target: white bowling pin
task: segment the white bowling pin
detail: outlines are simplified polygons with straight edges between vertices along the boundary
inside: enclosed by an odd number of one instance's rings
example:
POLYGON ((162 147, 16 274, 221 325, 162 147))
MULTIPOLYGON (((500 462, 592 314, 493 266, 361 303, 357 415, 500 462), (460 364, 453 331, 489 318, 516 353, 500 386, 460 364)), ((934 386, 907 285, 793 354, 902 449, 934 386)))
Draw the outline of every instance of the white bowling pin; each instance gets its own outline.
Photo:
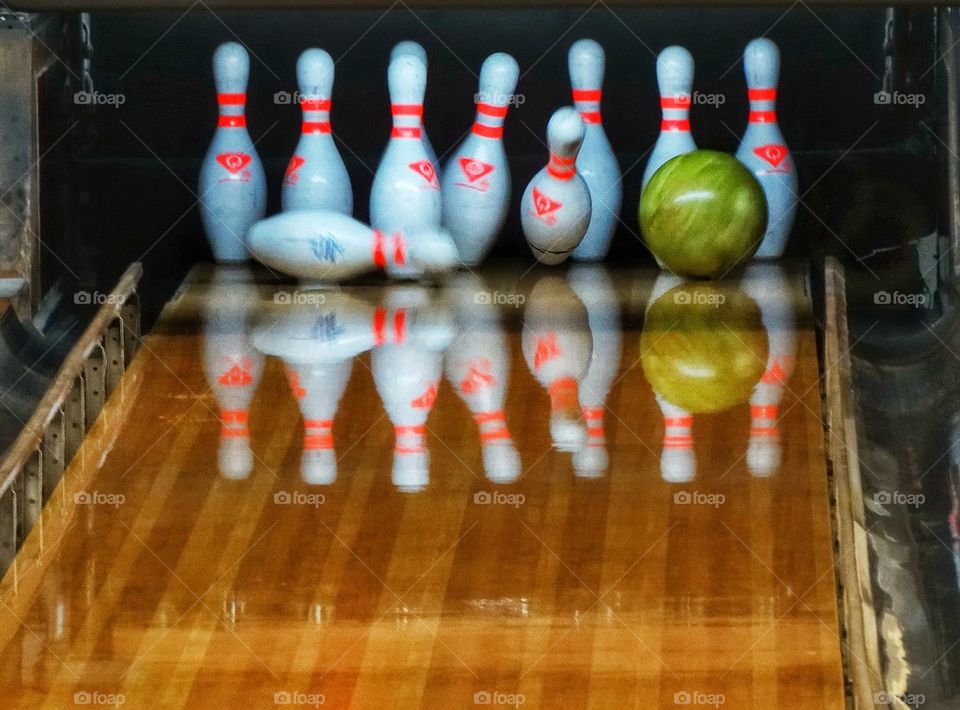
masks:
POLYGON ((765 371, 750 397, 751 424, 747 455, 747 466, 752 475, 759 477, 769 477, 779 469, 782 453, 779 419, 779 406, 785 389, 795 367, 797 346, 795 316, 790 289, 782 269, 772 264, 754 264, 746 269, 741 287, 759 306, 768 341, 768 356, 765 371))
POLYGON ((449 234, 439 229, 417 232, 412 240, 399 231, 389 234, 373 229, 350 217, 336 212, 320 210, 305 210, 278 214, 255 223, 247 233, 248 247, 255 258, 270 267, 299 278, 326 281, 343 280, 371 270, 401 267, 411 264, 419 271, 433 272, 446 270, 455 266, 457 258, 456 248, 449 234))
POLYGON ((251 224, 263 217, 266 207, 266 182, 263 167, 247 130, 244 112, 249 74, 249 58, 245 49, 237 42, 228 42, 219 46, 214 53, 213 66, 219 110, 218 127, 202 163, 199 181, 199 195, 201 219, 216 260, 221 262, 244 261, 248 256, 244 243, 244 236, 251 224))
POLYGON ((605 68, 605 55, 602 46, 594 40, 582 39, 572 45, 568 54, 568 65, 574 103, 582 118, 586 128, 585 137, 576 161, 578 171, 585 181, 590 191, 592 210, 590 224, 583 239, 571 256, 577 261, 602 261, 607 255, 619 218, 622 201, 622 179, 618 162, 602 125, 600 107, 603 80, 605 68))
POLYGON ((489 252, 502 228, 509 209, 511 186, 509 168, 502 140, 503 124, 518 81, 519 68, 514 58, 506 53, 495 53, 484 61, 480 74, 476 118, 470 133, 453 153, 444 168, 441 179, 443 222, 454 238, 462 263, 468 266, 478 265, 489 252))
POLYGON ((478 426, 485 474, 488 479, 496 483, 512 483, 521 475, 521 461, 506 423, 504 408, 510 370, 510 349, 495 305, 482 297, 487 291, 476 275, 463 273, 450 286, 450 291, 458 301, 458 335, 445 354, 445 371, 448 380, 472 414, 478 426))
MULTIPOLYGON (((669 402, 659 393, 655 392, 656 401, 662 413, 664 430, 660 462, 661 476, 666 482, 677 483, 692 481, 696 473, 696 462, 693 431, 694 418, 691 413, 669 402)), ((647 312, 657 299, 679 284, 683 283, 682 279, 672 274, 663 272, 657 277, 647 303, 647 312)))
MULTIPOLYGON (((443 351, 412 341, 380 346, 371 353, 371 369, 376 387, 389 418, 394 425, 395 443, 392 476, 393 483, 403 492, 415 492, 423 489, 429 481, 429 454, 425 441, 427 419, 436 399, 442 374, 443 351)), ((387 302, 394 306, 425 307, 428 299, 427 291, 421 287, 390 291, 387 302)))
POLYGON ((577 265, 568 273, 568 283, 586 307, 593 344, 591 360, 587 372, 579 385, 579 400, 583 416, 587 426, 587 439, 585 445, 573 453, 573 465, 577 475, 587 477, 602 476, 609 466, 604 425, 605 405, 610 388, 619 371, 622 351, 622 337, 619 301, 615 287, 607 271, 602 266, 588 265, 577 265))
POLYGON ((252 472, 254 460, 249 437, 249 409, 263 372, 264 355, 256 350, 247 335, 247 316, 255 301, 255 293, 251 293, 252 274, 245 267, 220 267, 214 272, 205 302, 202 358, 204 373, 218 403, 221 427, 218 451, 218 468, 222 476, 231 479, 244 479, 252 472))
MULTIPOLYGON (((419 58, 425 67, 428 67, 427 55, 423 46, 416 42, 412 41, 401 41, 395 45, 391 52, 390 61, 392 62, 397 55, 407 53, 419 58)), ((424 147, 438 177, 440 174, 440 168, 436 153, 428 137, 421 115, 421 137, 424 147)))
POLYGON ((337 463, 333 433, 334 417, 350 377, 352 366, 352 358, 328 363, 287 363, 287 378, 292 391, 298 402, 302 416, 304 433, 301 463, 301 478, 311 485, 329 485, 336 481, 337 473, 337 463))
POLYGON ((325 50, 313 48, 303 51, 297 62, 298 95, 302 113, 301 136, 287 167, 281 194, 283 210, 326 209, 350 215, 353 209, 352 187, 348 173, 333 138, 330 120, 332 87, 334 79, 334 61, 325 50))
MULTIPOLYGON (((391 60, 388 70, 388 78, 393 126, 388 145, 373 180, 370 197, 371 227, 386 232, 399 231, 414 235, 425 230, 440 228, 441 217, 440 184, 432 162, 426 152, 421 136, 421 125, 426 79, 426 66, 415 54, 399 53, 391 60)), ((414 263, 396 264, 387 265, 388 273, 398 276, 416 276, 419 272, 414 263)))
POLYGON ((291 293, 280 291, 274 295, 274 305, 263 310, 252 333, 255 345, 263 353, 281 358, 288 363, 331 363, 348 359, 368 350, 390 344, 413 342, 432 349, 441 350, 447 347, 455 334, 452 315, 442 303, 414 307, 387 305, 373 305, 367 301, 339 291, 317 291, 297 292, 299 300, 293 303, 291 293))
POLYGON ((537 173, 527 186, 521 201, 521 223, 524 234, 534 256, 542 263, 553 265, 563 262, 583 238, 591 219, 591 200, 589 188, 576 169, 576 159, 585 134, 584 124, 575 108, 566 107, 555 111, 548 124, 547 135, 550 154, 548 165, 537 173))
POLYGON ((775 43, 765 38, 757 38, 748 43, 744 53, 744 65, 750 108, 747 128, 735 156, 754 174, 764 191, 768 206, 768 226, 756 256, 760 258, 777 258, 783 255, 795 217, 798 201, 798 181, 795 165, 778 124, 776 113, 776 103, 780 60, 779 51, 775 43))
POLYGON ((525 307, 521 340, 524 357, 532 374, 546 389, 551 401, 551 415, 550 430, 554 446, 563 451, 574 452, 586 442, 586 429, 579 405, 579 383, 587 372, 592 354, 592 339, 585 307, 566 283, 559 277, 542 277, 534 287, 525 307))
POLYGON ((673 157, 696 150, 696 145, 691 135, 689 116, 691 101, 694 70, 694 60, 689 51, 679 46, 669 46, 658 55, 656 68, 662 113, 661 130, 644 171, 642 186, 645 187, 658 168, 673 157))

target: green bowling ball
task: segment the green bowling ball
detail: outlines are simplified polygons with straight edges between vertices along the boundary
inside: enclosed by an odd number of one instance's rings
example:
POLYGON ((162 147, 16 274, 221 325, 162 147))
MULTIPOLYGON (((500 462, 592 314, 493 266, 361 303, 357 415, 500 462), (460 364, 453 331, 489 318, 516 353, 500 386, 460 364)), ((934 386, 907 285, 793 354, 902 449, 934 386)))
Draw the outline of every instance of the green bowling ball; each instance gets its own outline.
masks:
POLYGON ((768 341, 757 303, 742 291, 730 284, 691 282, 678 285, 659 297, 650 307, 646 315, 640 340, 641 361, 645 375, 655 392, 673 404, 693 414, 724 411, 748 400, 755 386, 765 371, 768 354, 768 341))
POLYGON ((721 277, 754 255, 765 233, 767 221, 767 204, 762 188, 750 171, 730 154, 716 151, 698 150, 672 158, 657 170, 643 191, 639 208, 639 221, 644 240, 651 251, 666 268, 681 276, 707 278, 721 277))

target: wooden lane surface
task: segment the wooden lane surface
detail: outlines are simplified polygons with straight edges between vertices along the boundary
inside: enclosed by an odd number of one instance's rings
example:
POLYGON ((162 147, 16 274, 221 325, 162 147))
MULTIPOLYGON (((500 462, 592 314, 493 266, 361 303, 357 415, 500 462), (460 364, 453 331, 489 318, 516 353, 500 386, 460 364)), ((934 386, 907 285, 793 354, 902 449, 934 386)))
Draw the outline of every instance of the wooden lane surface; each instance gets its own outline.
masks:
POLYGON ((6 707, 60 707, 122 700, 125 707, 270 707, 283 700, 334 707, 474 707, 477 700, 537 707, 670 707, 685 702, 740 708, 841 708, 843 692, 815 341, 809 318, 798 319, 796 365, 780 403, 782 465, 768 479, 750 476, 745 461, 751 419, 748 403, 717 414, 697 415, 694 431, 698 468, 694 482, 670 485, 659 476, 664 421, 639 360, 639 330, 653 274, 620 274, 616 279, 624 314, 623 357, 604 412, 611 465, 604 477, 576 478, 569 455, 550 447, 547 395, 523 362, 518 313, 506 323, 511 368, 505 415, 523 462, 524 476, 515 484, 497 486, 485 479, 476 424, 445 378, 429 419, 430 484, 415 494, 398 492, 390 477, 394 433, 372 381, 369 352, 358 357, 335 419, 338 477, 329 487, 309 486, 300 479, 301 416, 279 360, 268 358, 248 417, 254 469, 245 480, 228 480, 217 471, 218 406, 200 364, 203 346, 198 309, 208 295, 202 271, 165 310, 0 587, 0 694, 6 707), (479 504, 477 493, 516 494, 511 503, 479 504), (677 493, 711 495, 712 504, 682 504, 677 493), (277 494, 319 495, 298 504, 279 504, 277 494))

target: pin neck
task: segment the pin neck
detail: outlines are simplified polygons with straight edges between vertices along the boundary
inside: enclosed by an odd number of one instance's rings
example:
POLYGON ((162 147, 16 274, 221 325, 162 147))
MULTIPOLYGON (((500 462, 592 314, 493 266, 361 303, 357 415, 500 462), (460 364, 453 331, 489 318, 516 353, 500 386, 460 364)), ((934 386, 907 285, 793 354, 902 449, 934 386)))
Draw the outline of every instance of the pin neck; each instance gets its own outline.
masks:
POLYGON ((220 418, 221 420, 221 436, 226 437, 245 437, 249 436, 248 425, 248 414, 247 410, 241 409, 239 410, 222 410, 220 418))
POLYGON ((502 139, 503 124, 508 111, 508 107, 485 103, 477 103, 477 109, 475 122, 472 128, 473 133, 481 137, 493 139, 502 139))
POLYGON ((304 419, 304 430, 303 451, 315 451, 332 449, 334 445, 332 430, 334 423, 332 419, 321 420, 317 419, 304 419))
POLYGON ((551 152, 547 169, 549 175, 559 180, 564 181, 572 179, 576 174, 576 156, 561 156, 551 152))
POLYGON ((218 127, 223 128, 246 128, 246 120, 244 114, 246 99, 246 93, 217 93, 217 99, 219 111, 218 127))
POLYGON ((396 440, 395 441, 395 453, 404 454, 419 454, 425 451, 424 439, 425 433, 425 426, 421 425, 415 426, 402 426, 398 425, 394 427, 396 440))
MULTIPOLYGON (((394 310, 392 320, 386 308, 378 307, 374 312, 373 320, 371 326, 376 347, 389 343, 402 344, 406 337, 406 309, 402 308, 394 310)), ((378 230, 374 230, 373 259, 375 265, 381 269, 385 269, 391 262, 399 266, 406 265, 406 247, 403 235, 396 233, 389 239, 378 230)))
POLYGON ((393 120, 393 129, 391 135, 394 138, 420 138, 422 133, 421 128, 422 124, 423 108, 423 104, 409 104, 391 103, 391 112, 393 120))
POLYGON ((331 134, 331 129, 329 116, 331 108, 331 99, 327 98, 314 97, 312 98, 301 98, 300 102, 303 115, 303 118, 301 130, 302 134, 331 134))
POLYGON ((573 89, 572 96, 576 108, 580 114, 583 121, 587 124, 597 124, 601 123, 601 118, 600 105, 602 94, 601 89, 573 89))
POLYGON ((748 118, 748 123, 773 123, 777 122, 776 109, 777 90, 775 86, 767 88, 748 88, 748 98, 750 105, 750 110, 748 118))

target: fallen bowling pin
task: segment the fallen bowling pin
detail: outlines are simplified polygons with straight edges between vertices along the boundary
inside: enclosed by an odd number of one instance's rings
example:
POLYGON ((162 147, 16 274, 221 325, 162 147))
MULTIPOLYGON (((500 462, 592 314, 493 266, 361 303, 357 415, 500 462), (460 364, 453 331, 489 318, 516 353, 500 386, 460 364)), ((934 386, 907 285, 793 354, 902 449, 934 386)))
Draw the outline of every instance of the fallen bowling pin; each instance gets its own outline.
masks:
POLYGON ((412 265, 421 272, 438 272, 450 269, 457 264, 457 250, 449 234, 439 229, 419 231, 413 240, 398 232, 388 234, 372 228, 346 215, 326 210, 303 210, 282 213, 255 223, 246 234, 248 247, 255 258, 271 268, 299 278, 322 281, 339 281, 373 270, 412 265))
POLYGON ((451 155, 442 172, 441 185, 443 224, 453 236, 463 265, 474 266, 482 262, 492 247, 504 224, 510 205, 511 182, 506 153, 502 142, 503 126, 519 77, 519 66, 513 57, 505 53, 494 53, 483 62, 479 79, 479 90, 475 97, 476 117, 469 134, 451 155))
POLYGON ((607 255, 619 218, 623 193, 620 167, 602 124, 600 106, 605 65, 605 55, 602 46, 592 39, 581 39, 571 46, 568 55, 568 65, 574 103, 585 125, 585 137, 576 162, 577 169, 589 188, 592 206, 590 223, 586 233, 571 256, 577 261, 602 261, 607 255))
POLYGON ((300 104, 303 116, 299 141, 286 169, 281 196, 282 210, 287 211, 305 209, 326 209, 350 215, 353 209, 352 187, 345 165, 334 141, 330 121, 332 87, 334 79, 334 61, 328 52, 313 47, 304 51, 297 61, 297 74, 300 104))
POLYGON ((550 155, 548 165, 535 175, 527 187, 521 201, 521 224, 528 243, 535 257, 544 264, 553 265, 563 262, 581 242, 589 226, 592 212, 589 188, 576 169, 576 159, 585 135, 584 123, 575 109, 567 107, 555 111, 548 124, 547 132, 550 155))
POLYGON ((214 54, 213 67, 219 110, 218 127, 202 163, 199 181, 199 198, 201 219, 215 259, 220 262, 245 261, 248 257, 243 237, 251 225, 266 213, 266 180, 262 164, 247 130, 244 112, 249 71, 249 57, 244 47, 234 41, 219 45, 214 54))

